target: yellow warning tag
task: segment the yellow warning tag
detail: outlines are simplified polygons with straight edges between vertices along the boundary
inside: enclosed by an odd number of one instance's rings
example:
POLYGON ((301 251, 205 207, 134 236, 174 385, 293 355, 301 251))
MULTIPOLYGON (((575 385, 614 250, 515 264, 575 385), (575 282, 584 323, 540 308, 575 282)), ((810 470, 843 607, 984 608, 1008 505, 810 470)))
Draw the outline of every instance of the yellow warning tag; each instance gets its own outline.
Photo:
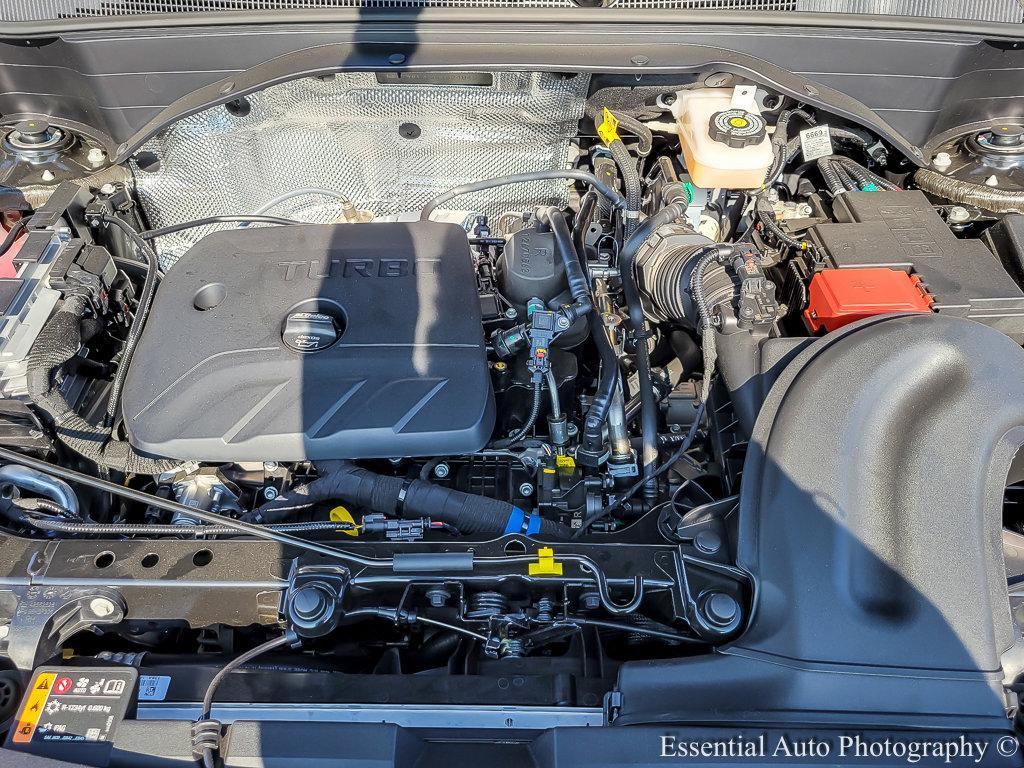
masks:
POLYGON ((56 677, 56 673, 39 673, 33 680, 18 719, 17 725, 11 740, 16 743, 27 743, 31 741, 37 725, 43 712, 52 687, 56 677))
POLYGON ((610 146, 614 141, 621 139, 617 132, 618 121, 608 109, 604 107, 602 123, 597 128, 598 134, 606 146, 610 146))
POLYGON ((351 523, 353 529, 341 531, 345 534, 354 537, 358 537, 358 531, 355 527, 355 521, 348 509, 343 506, 337 506, 330 511, 329 518, 331 522, 351 523))

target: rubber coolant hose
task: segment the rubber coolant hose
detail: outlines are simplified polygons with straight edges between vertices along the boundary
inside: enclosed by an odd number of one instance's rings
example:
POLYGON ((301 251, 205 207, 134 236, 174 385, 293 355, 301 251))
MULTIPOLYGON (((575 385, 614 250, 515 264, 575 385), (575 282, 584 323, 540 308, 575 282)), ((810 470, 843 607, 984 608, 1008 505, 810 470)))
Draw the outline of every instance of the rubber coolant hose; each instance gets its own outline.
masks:
POLYGON ((564 267, 566 279, 574 302, 573 312, 574 318, 583 317, 594 309, 592 295, 588 281, 576 251, 571 232, 562 212, 555 208, 547 208, 540 211, 540 219, 551 228, 557 252, 564 267))
POLYGON ((297 505, 308 506, 321 501, 339 499, 388 515, 407 517, 422 516, 451 525, 464 534, 501 535, 520 532, 567 539, 571 532, 568 527, 535 514, 529 514, 508 502, 446 488, 427 482, 377 474, 348 462, 331 462, 323 465, 324 475, 261 507, 254 513, 258 522, 276 522, 289 514, 297 505))

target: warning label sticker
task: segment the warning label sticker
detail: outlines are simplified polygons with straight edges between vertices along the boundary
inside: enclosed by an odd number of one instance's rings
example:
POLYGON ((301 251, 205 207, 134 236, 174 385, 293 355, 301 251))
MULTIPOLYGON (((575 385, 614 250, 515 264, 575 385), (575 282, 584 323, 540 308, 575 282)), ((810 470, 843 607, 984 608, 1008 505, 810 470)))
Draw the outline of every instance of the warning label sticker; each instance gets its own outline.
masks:
POLYGON ((9 746, 22 746, 52 743, 87 742, 111 742, 117 724, 124 718, 135 688, 137 671, 129 667, 101 668, 84 668, 43 668, 36 670, 21 705, 18 716, 9 737, 9 746))

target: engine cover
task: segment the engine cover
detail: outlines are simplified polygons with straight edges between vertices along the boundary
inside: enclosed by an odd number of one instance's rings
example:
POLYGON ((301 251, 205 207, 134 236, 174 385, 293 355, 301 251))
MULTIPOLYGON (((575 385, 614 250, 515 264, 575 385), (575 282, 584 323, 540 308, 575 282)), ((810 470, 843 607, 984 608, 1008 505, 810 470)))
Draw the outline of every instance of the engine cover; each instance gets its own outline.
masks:
POLYGON ((478 451, 491 436, 494 408, 473 265, 466 233, 455 225, 419 222, 296 226, 219 231, 204 238, 177 262, 162 282, 125 382, 122 405, 129 440, 139 451, 160 456, 207 461, 285 461, 454 454, 478 451))

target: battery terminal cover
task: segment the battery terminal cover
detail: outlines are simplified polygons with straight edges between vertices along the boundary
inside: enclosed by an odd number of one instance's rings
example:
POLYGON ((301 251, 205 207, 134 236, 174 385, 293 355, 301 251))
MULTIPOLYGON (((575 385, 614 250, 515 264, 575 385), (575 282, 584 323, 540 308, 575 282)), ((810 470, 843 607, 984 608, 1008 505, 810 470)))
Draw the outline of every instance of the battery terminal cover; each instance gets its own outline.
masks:
POLYGON ((857 320, 885 313, 900 312, 930 312, 934 301, 917 275, 890 268, 855 268, 851 269, 825 269, 815 274, 810 282, 808 307, 803 314, 813 332, 824 330, 831 332, 857 320))

